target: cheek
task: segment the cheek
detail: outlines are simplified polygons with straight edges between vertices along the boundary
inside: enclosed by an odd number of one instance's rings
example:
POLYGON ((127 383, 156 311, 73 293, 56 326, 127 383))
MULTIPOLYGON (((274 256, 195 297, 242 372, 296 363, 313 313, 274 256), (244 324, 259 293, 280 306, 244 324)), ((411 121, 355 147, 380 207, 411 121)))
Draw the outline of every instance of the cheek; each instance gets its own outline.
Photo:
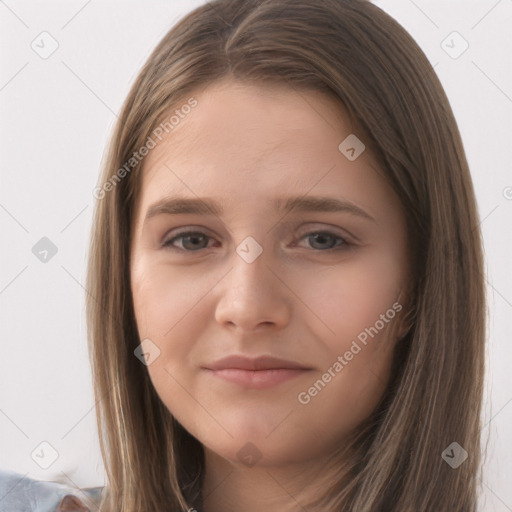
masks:
POLYGON ((373 409, 387 385, 394 347, 394 332, 401 308, 397 302, 402 276, 400 263, 393 254, 380 251, 378 255, 371 255, 355 259, 353 263, 330 268, 328 272, 323 272, 310 288, 311 292, 303 300, 321 320, 323 326, 317 332, 329 356, 324 359, 321 371, 326 372, 331 368, 331 373, 325 377, 329 382, 323 390, 321 383, 315 387, 320 390, 310 404, 320 414, 333 416, 333 421, 337 423, 336 412, 331 405, 335 403, 346 411, 353 411, 353 419, 362 420, 373 409), (342 356, 342 363, 337 359, 342 356))
POLYGON ((192 324, 189 320, 195 312, 194 306, 198 301, 198 291, 194 292, 192 298, 190 288, 179 285, 179 277, 170 275, 170 270, 157 265, 150 265, 143 267, 139 264, 132 272, 132 290, 135 316, 140 340, 149 340, 157 346, 151 350, 157 351, 158 355, 147 368, 150 377, 156 390, 168 408, 175 408, 174 397, 186 404, 185 396, 179 397, 179 387, 178 382, 185 384, 183 375, 187 375, 187 369, 190 364, 190 350, 193 345, 190 341, 199 335, 193 330, 198 328, 198 323, 192 324))
POLYGON ((322 437, 331 441, 342 439, 371 415, 380 400, 385 389, 385 376, 369 370, 363 351, 346 364, 339 373, 331 366, 333 375, 326 384, 321 374, 301 390, 297 398, 297 413, 295 418, 304 418, 302 429, 308 433, 307 437, 315 443, 322 443, 322 437))
POLYGON ((191 396, 196 394, 194 378, 192 378, 194 370, 190 354, 193 347, 191 340, 199 337, 200 324, 197 320, 201 305, 200 298, 207 290, 202 291, 196 287, 190 287, 190 279, 170 268, 150 262, 145 265, 139 259, 139 264, 133 267, 131 276, 134 309, 140 340, 149 339, 158 347, 159 355, 147 368, 148 373, 154 387, 161 400, 179 421, 190 428, 194 428, 190 421, 199 415, 191 396))
POLYGON ((170 378, 165 376, 166 369, 175 374, 185 376, 195 361, 191 356, 195 346, 194 340, 199 339, 208 317, 205 299, 215 282, 179 268, 172 268, 155 260, 140 261, 133 268, 131 275, 134 310, 140 339, 150 338, 158 347, 161 354, 148 369, 152 377, 161 372, 164 380, 170 378))
POLYGON ((132 294, 136 319, 140 334, 149 337, 153 336, 164 338, 167 332, 167 337, 172 338, 170 330, 183 318, 189 314, 195 305, 209 289, 202 279, 194 279, 179 269, 172 268, 168 265, 160 264, 157 260, 141 259, 132 268, 131 276, 132 294))
MULTIPOLYGON (((302 293, 310 298, 304 300, 316 316, 320 318, 328 329, 329 335, 325 337, 333 350, 343 349, 345 344, 372 326, 392 307, 398 297, 404 276, 400 262, 392 251, 373 251, 355 258, 350 262, 334 266, 323 272, 308 285, 310 292, 305 288, 302 293)), ((395 317, 395 311, 392 309, 389 316, 395 317)), ((389 327, 393 320, 384 323, 389 327)))
POLYGON ((307 429, 311 436, 321 431, 325 435, 346 435, 369 416, 377 405, 389 383, 394 344, 392 333, 393 320, 398 317, 394 308, 394 296, 392 287, 385 293, 377 293, 370 280, 358 279, 352 274, 341 288, 334 286, 336 290, 324 296, 322 307, 318 309, 324 313, 323 320, 335 334, 323 335, 322 342, 325 355, 316 376, 300 388, 297 398, 299 410, 310 419, 307 429), (352 284, 354 288, 350 294, 352 284))

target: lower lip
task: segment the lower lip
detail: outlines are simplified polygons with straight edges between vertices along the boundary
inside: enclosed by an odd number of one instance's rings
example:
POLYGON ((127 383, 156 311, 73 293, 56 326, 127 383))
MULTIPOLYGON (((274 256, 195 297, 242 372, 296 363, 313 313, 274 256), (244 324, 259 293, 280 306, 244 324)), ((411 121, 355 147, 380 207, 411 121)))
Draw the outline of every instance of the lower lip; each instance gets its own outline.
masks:
POLYGON ((231 368, 229 369, 215 370, 205 369, 215 376, 223 379, 249 388, 260 389, 268 388, 296 377, 310 371, 305 369, 279 369, 257 370, 248 370, 231 368))

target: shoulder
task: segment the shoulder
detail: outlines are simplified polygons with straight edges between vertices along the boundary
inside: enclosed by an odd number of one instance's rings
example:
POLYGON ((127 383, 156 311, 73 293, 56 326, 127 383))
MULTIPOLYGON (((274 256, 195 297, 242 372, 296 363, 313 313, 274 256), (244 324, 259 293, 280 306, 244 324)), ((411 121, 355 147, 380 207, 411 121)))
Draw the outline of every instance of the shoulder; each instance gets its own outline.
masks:
POLYGON ((95 500, 99 499, 103 487, 95 487, 84 489, 78 489, 56 482, 41 481, 28 477, 28 473, 24 475, 8 470, 0 469, 0 512, 85 512, 89 510, 82 500, 84 495, 95 500))

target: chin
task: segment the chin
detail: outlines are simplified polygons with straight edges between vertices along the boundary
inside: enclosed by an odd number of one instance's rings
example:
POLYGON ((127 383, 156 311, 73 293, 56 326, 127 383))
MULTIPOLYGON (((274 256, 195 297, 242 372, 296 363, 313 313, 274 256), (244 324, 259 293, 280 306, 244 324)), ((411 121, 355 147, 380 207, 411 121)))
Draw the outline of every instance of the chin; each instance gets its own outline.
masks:
POLYGON ((207 447, 216 454, 234 463, 242 466, 264 468, 279 467, 283 467, 287 465, 304 461, 305 459, 301 449, 302 443, 283 445, 280 441, 272 442, 267 439, 250 439, 241 437, 233 439, 228 442, 220 444, 214 441, 207 447))
POLYGON ((211 434, 198 438, 203 445, 216 454, 237 464, 244 464, 250 467, 274 467, 303 462, 314 456, 317 450, 321 450, 322 446, 317 446, 304 436, 299 434, 295 435, 278 425, 282 418, 274 423, 272 429, 259 429, 253 424, 242 422, 237 429, 233 428, 228 429, 232 436, 226 435, 213 437, 211 434))

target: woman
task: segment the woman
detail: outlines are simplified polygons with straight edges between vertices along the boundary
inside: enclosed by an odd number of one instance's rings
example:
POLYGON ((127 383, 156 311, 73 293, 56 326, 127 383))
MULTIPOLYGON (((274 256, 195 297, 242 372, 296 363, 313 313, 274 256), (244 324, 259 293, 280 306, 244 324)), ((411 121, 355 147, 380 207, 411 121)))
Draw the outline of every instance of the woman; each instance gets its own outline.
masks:
POLYGON ((98 187, 88 273, 88 321, 101 447, 108 478, 100 506, 101 511, 202 510, 206 512, 267 510, 476 512, 481 458, 479 428, 484 366, 485 303, 481 238, 474 191, 459 131, 443 88, 421 49, 396 21, 366 0, 250 0, 214 0, 194 10, 167 33, 147 61, 123 105, 98 187))

